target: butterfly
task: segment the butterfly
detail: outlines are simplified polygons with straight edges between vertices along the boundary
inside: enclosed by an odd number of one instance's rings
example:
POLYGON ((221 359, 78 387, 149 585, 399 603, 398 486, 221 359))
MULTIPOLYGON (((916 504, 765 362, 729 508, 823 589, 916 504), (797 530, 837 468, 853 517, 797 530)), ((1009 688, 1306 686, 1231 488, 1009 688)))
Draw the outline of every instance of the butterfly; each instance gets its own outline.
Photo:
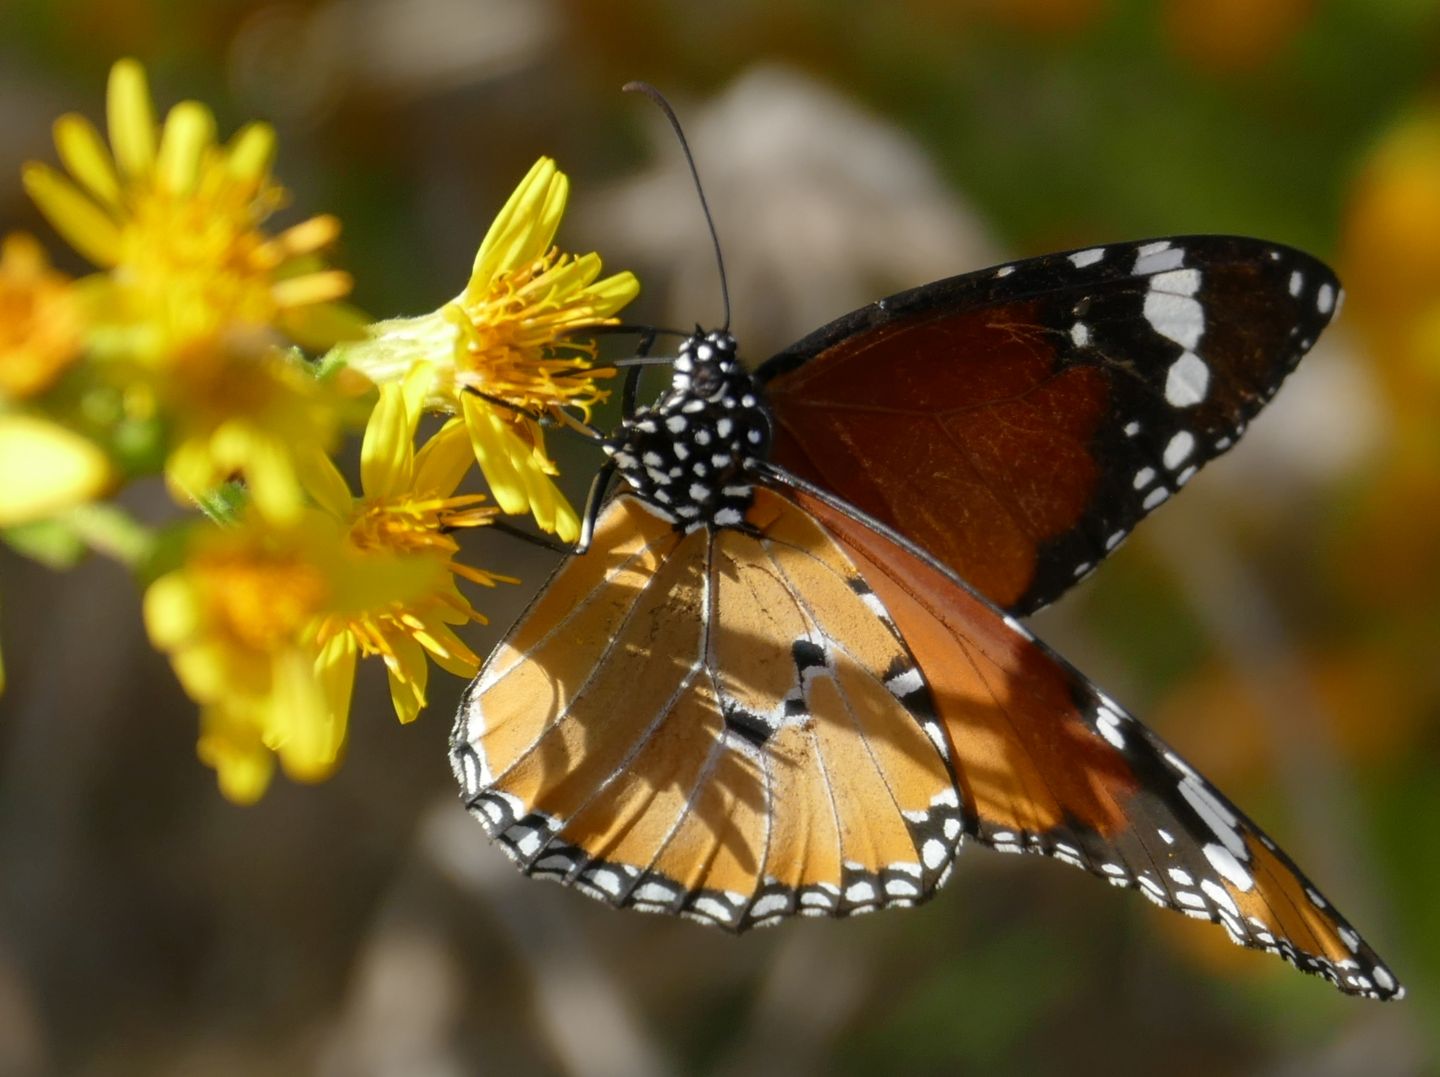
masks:
POLYGON ((1031 633, 1017 618, 1045 606, 1094 569, 1142 519, 1235 442, 1328 323, 1342 298, 1335 275, 1308 254, 1255 239, 1195 235, 1058 253, 927 284, 848 314, 748 372, 728 331, 697 331, 680 345, 668 388, 652 406, 631 407, 605 450, 624 487, 599 510, 587 551, 564 562, 467 689, 453 730, 451 759, 466 805, 525 873, 557 880, 612 905, 679 915, 737 932, 797 915, 840 917, 923 902, 947 879, 963 842, 1055 858, 1189 916, 1218 923, 1236 943, 1270 952, 1356 996, 1399 998, 1395 975, 1268 836, 1164 742, 1031 633))

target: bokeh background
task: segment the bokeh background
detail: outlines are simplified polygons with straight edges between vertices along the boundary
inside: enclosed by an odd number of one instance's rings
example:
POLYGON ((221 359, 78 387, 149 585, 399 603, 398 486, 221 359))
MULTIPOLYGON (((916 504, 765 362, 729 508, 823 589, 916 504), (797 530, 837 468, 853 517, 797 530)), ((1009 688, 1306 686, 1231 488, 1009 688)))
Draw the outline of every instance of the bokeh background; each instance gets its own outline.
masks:
MULTIPOLYGON (((621 913, 514 872, 458 806, 444 747, 459 682, 437 680, 422 720, 398 727, 376 669, 361 676, 346 765, 320 787, 279 782, 257 807, 230 806, 194 757, 195 713, 142 635, 133 583, 104 561, 58 576, 0 552, 1 630, 10 683, 0 703, 0 1074, 783 1073, 1419 1074, 1440 1072, 1440 221, 1440 8, 1431 0, 749 0, 708 6, 675 0, 331 0, 327 1, 9 0, 0 5, 0 228, 47 232, 19 189, 20 162, 53 158, 48 124, 70 108, 100 118, 107 68, 122 54, 145 60, 161 107, 194 96, 214 106, 226 132, 250 117, 274 122, 295 214, 339 213, 359 303, 377 317, 430 310, 459 290, 488 219, 537 154, 555 154, 575 185, 563 242, 641 275, 636 318, 683 326, 720 317, 709 244, 676 147, 652 107, 617 87, 643 77, 669 92, 687 123, 727 255, 740 340, 755 359, 876 295, 1015 256, 1145 235, 1240 231, 1300 245, 1336 263, 1350 291, 1344 315, 1236 452, 1213 465, 1074 595, 1036 619, 1038 630, 1175 744, 1278 837, 1362 929, 1412 991, 1403 1004, 1366 1004, 1061 865, 969 850, 947 889, 925 909, 840 923, 803 922, 737 939, 685 923, 621 913)), ((493 625, 471 639, 483 653, 554 560, 501 535, 479 536, 473 560, 526 581, 483 598, 493 625)), ((597 461, 588 448, 554 439, 578 497, 597 461)))

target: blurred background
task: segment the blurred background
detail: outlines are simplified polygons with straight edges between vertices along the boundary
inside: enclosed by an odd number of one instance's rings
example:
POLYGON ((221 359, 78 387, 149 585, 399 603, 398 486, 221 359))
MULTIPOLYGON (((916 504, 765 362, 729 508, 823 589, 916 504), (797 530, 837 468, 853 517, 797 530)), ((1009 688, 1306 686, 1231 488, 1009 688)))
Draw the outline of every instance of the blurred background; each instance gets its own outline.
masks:
MULTIPOLYGON (((10 684, 0 703, 0 1074, 778 1074, 785 1073, 1423 1074, 1440 1072, 1440 103, 1440 8, 1431 0, 951 0, 584 3, 580 0, 332 0, 328 1, 8 0, 0 5, 0 227, 43 235, 61 266, 80 272, 22 196, 17 169, 26 159, 54 160, 49 123, 71 108, 101 118, 107 68, 123 54, 145 61, 161 108, 190 96, 213 105, 226 133, 251 117, 275 123, 295 220, 323 210, 340 215, 358 302, 375 317, 429 311, 459 291, 489 218, 538 153, 554 154, 574 184, 561 242, 641 275, 633 318, 683 326, 720 318, 710 246, 677 148, 651 105, 617 87, 643 77, 669 93, 687 126, 728 259, 739 340, 756 361, 827 319, 888 292, 1020 255, 1149 235, 1239 231, 1299 245, 1335 263, 1350 291, 1345 313, 1236 452, 1214 465, 1036 628, 1220 784, 1304 864, 1411 988, 1402 1004, 1367 1004, 1059 864, 968 850, 948 887, 925 909, 839 923, 806 921, 736 939, 687 923, 613 912, 577 894, 518 876, 459 807, 444 749, 460 682, 435 679, 428 713, 400 728, 376 668, 362 673, 345 767, 315 788, 280 781, 255 808, 232 807, 194 756, 195 713, 143 636, 133 582, 106 561, 57 576, 0 551, 1 631, 10 684)), ((483 654, 555 560, 501 535, 481 535, 471 559, 526 583, 480 597, 493 623, 470 638, 483 654)), ((552 441, 577 498, 597 463, 589 447, 552 441)))

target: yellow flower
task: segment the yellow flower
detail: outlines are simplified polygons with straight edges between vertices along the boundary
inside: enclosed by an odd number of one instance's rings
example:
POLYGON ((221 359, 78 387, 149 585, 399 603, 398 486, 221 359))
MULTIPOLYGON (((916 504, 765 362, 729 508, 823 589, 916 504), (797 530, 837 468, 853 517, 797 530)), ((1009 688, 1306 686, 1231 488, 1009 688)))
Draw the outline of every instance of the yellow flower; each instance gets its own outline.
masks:
POLYGON ((110 147, 90 122, 73 113, 55 123, 55 146, 70 176, 33 161, 22 171, 25 188, 52 224, 75 249, 108 274, 108 315, 114 322, 111 346, 125 355, 155 361, 182 358, 199 349, 269 338, 275 328, 302 345, 328 348, 354 319, 333 302, 350 291, 349 275, 321 267, 314 256, 337 237, 340 223, 331 216, 315 216, 273 237, 261 232, 261 225, 285 200, 285 192, 270 179, 276 137, 268 124, 249 124, 224 145, 218 144, 214 114, 196 101, 176 105, 158 129, 143 67, 133 60, 120 60, 111 70, 107 100, 110 147))
POLYGON ((180 364, 154 386, 162 412, 168 416, 171 428, 165 474, 173 494, 182 501, 193 500, 238 475, 243 476, 256 507, 270 522, 291 526, 303 510, 305 500, 296 461, 331 448, 337 435, 344 400, 333 379, 318 379, 306 362, 283 352, 272 351, 251 357, 217 353, 204 363, 180 364))
POLYGON ((223 794, 240 803, 252 802, 265 791, 277 756, 285 772, 297 780, 318 781, 332 773, 344 747, 357 657, 377 654, 386 662, 397 716, 408 723, 425 704, 429 659, 458 676, 473 676, 479 659, 454 633, 452 626, 483 619, 459 592, 455 576, 488 586, 507 579, 458 563, 454 529, 485 524, 496 510, 479 505, 482 496, 453 494, 471 459, 462 424, 453 420, 416 454, 412 444, 420 408, 419 377, 384 387, 366 433, 362 455, 363 497, 355 498, 333 464, 318 452, 307 458, 305 481, 319 506, 303 509, 294 527, 276 527, 251 510, 233 527, 207 529, 191 546, 182 565, 151 585, 145 599, 146 624, 155 646, 168 653, 183 687, 202 707, 199 757, 216 770, 223 794))
POLYGON ((601 278, 601 260, 595 252, 571 257, 552 246, 568 196, 568 181, 549 158, 541 158, 511 195, 479 247, 469 282, 459 296, 431 315, 381 322, 371 327, 369 341, 340 347, 340 357, 379 383, 396 381, 422 361, 434 369, 425 397, 428 406, 462 417, 474 454, 501 509, 510 514, 531 513, 540 527, 570 542, 579 536, 578 517, 550 478, 558 472, 546 452, 539 418, 574 406, 588 420, 590 409, 608 395, 594 381, 614 372, 591 368, 596 345, 576 334, 618 321, 614 316, 638 293, 638 282, 629 271, 601 278))
POLYGON ((312 509, 295 528, 276 529, 251 512, 234 528, 205 527, 191 544, 182 566, 155 581, 145 592, 144 611, 147 630, 156 647, 168 653, 183 688, 201 707, 200 759, 216 770, 223 794, 237 803, 251 803, 266 790, 277 753, 288 774, 300 780, 321 780, 333 770, 344 742, 344 723, 337 723, 313 674, 317 650, 308 629, 325 608, 334 590, 325 567, 342 542, 343 532, 331 518, 312 509))
POLYGON ((71 280, 50 268, 39 243, 25 234, 11 234, 0 245, 0 527, 10 527, 48 519, 100 496, 113 482, 113 469, 105 452, 88 439, 47 418, 17 408, 22 402, 43 393, 81 355, 83 322, 71 280))
POLYGON ((68 277, 50 268, 43 250, 32 237, 17 232, 6 237, 0 247, 0 399, 26 399, 44 391, 79 357, 82 343, 82 317, 68 277))
POLYGON ((456 676, 474 677, 480 659, 456 636, 451 626, 484 619, 457 589, 456 576, 484 586, 516 581, 459 563, 455 529, 487 524, 498 510, 481 504, 484 495, 456 495, 454 491, 470 466, 471 454, 463 424, 452 419, 416 454, 412 445, 431 372, 421 366, 401 384, 384 384, 363 441, 361 467, 363 495, 356 499, 328 458, 316 456, 306 484, 323 510, 348 529, 346 555, 335 564, 337 595, 315 632, 322 652, 317 670, 337 712, 346 711, 357 656, 380 656, 386 664, 394 707, 402 723, 413 720, 426 703, 427 657, 456 676))
POLYGON ((113 481, 112 469, 106 453, 84 437, 46 419, 22 413, 0 413, 0 528, 47 519, 101 495, 113 481))

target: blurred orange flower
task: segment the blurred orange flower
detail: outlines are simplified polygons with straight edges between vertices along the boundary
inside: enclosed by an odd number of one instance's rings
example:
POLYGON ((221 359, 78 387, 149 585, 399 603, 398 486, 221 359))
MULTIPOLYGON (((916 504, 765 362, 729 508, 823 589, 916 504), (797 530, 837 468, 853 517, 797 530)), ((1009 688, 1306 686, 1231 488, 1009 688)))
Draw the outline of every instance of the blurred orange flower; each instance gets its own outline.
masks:
POLYGON ((1355 182, 1345 216, 1341 265, 1349 297, 1348 312, 1372 345, 1400 415, 1433 416, 1440 404, 1440 102, 1432 102, 1396 124, 1378 141, 1355 182))
POLYGON ((47 389, 79 356, 82 344, 82 317, 69 278, 50 267, 42 247, 31 236, 15 232, 0 242, 0 400, 29 398, 47 389))
POLYGON ((1165 29, 1173 51, 1202 69, 1222 74, 1252 71, 1272 61, 1310 21, 1316 6, 1314 0, 1168 0, 1164 14, 1165 29))

